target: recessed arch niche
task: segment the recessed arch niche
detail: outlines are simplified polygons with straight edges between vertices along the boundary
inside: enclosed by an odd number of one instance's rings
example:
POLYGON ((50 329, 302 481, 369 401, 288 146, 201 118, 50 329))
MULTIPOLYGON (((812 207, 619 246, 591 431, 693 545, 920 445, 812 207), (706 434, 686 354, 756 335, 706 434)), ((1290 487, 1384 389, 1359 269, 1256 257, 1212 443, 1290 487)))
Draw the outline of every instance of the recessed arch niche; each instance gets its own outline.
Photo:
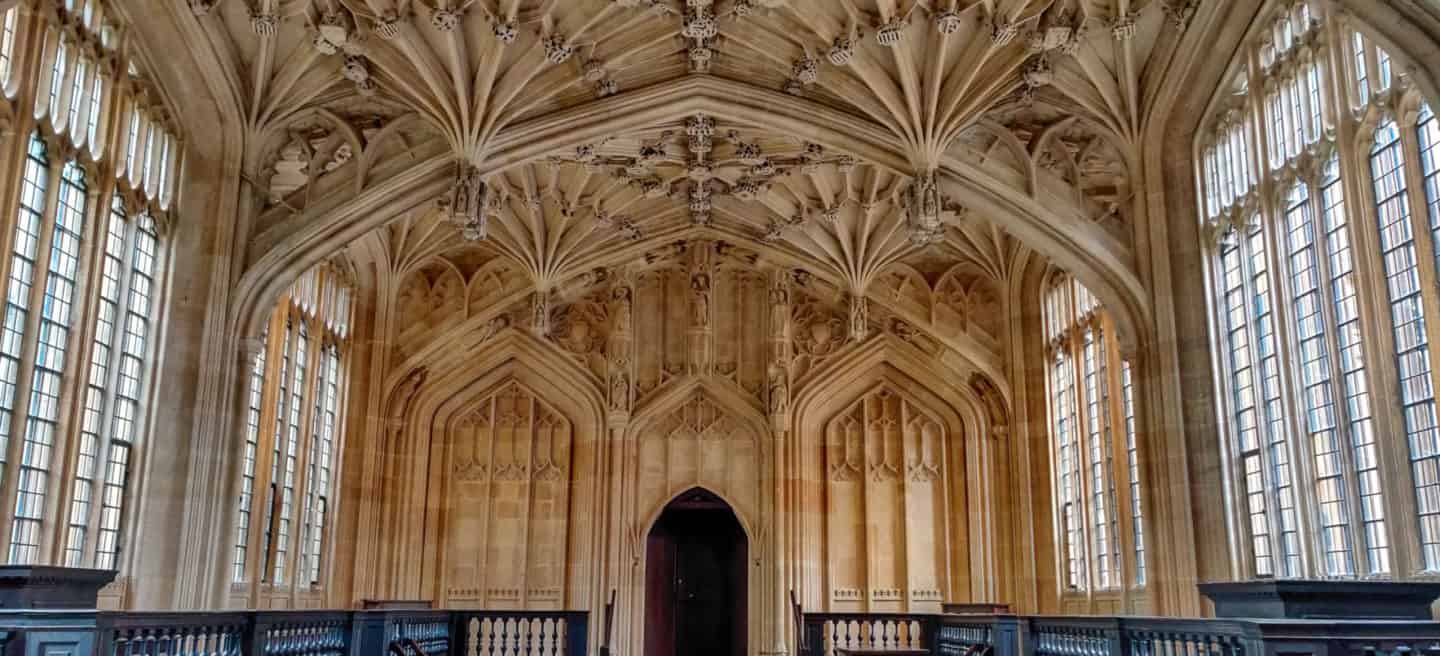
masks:
POLYGON ((453 356, 454 367, 432 372, 407 413, 403 438, 390 453, 399 461, 424 458, 410 467, 402 463, 388 479, 394 490, 408 492, 404 503, 394 506, 395 528, 405 543, 392 558, 398 563, 422 561, 414 593, 400 587, 389 594, 416 595, 456 608, 586 610, 597 605, 602 567, 597 558, 600 486, 598 473, 603 428, 598 395, 584 384, 581 370, 528 335, 511 329, 453 356), (404 553, 426 553, 424 559, 406 558, 404 553))
POLYGON ((512 379, 476 401, 452 419, 445 434, 448 513, 444 541, 444 597, 452 607, 562 609, 565 605, 565 575, 568 552, 573 423, 534 391, 512 379))
POLYGON ((792 421, 798 452, 781 475, 799 480, 798 499, 785 504, 798 513, 799 532, 791 546, 802 554, 793 573, 805 607, 835 612, 938 612, 941 603, 985 597, 980 584, 992 571, 993 549, 971 540, 993 534, 993 527, 976 524, 1001 478, 988 471, 995 457, 982 439, 987 428, 972 393, 948 384, 904 345, 883 338, 827 366, 797 400, 792 421))

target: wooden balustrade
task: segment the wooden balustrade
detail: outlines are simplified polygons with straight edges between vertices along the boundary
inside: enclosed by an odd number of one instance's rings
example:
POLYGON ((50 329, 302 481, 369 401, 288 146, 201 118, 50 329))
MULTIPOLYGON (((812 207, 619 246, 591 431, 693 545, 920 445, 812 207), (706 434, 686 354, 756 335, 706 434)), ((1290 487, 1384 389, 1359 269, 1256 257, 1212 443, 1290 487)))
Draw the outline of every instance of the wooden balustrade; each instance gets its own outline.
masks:
POLYGON ((796 619, 802 626, 798 652, 803 656, 834 656, 837 650, 898 651, 919 647, 939 656, 1264 656, 1278 654, 1289 656, 1440 656, 1440 622, 1397 620, 1190 619, 1129 617, 1066 617, 998 615, 918 615, 806 613, 796 619))
POLYGON ((327 611, 144 612, 131 613, 84 610, 0 610, 0 654, 7 656, 542 656, 587 656, 588 612, 513 612, 402 610, 327 611))
POLYGON ((456 613, 460 629, 458 633, 463 644, 462 656, 582 656, 586 653, 587 613, 570 613, 473 611, 456 613))
MULTIPOLYGON (((588 656, 589 616, 586 612, 468 611, 270 611, 119 613, 87 610, 0 610, 0 654, 11 656, 405 656, 588 656)), ((1388 656, 1440 656, 1440 622, 1402 620, 1177 619, 1173 618, 907 614, 798 614, 800 656, 836 656, 843 651, 924 651, 941 656, 1388 656)))
POLYGON ((837 650, 880 650, 889 651, 930 649, 936 615, 896 614, 811 614, 804 614, 806 642, 816 656, 836 656, 837 650))

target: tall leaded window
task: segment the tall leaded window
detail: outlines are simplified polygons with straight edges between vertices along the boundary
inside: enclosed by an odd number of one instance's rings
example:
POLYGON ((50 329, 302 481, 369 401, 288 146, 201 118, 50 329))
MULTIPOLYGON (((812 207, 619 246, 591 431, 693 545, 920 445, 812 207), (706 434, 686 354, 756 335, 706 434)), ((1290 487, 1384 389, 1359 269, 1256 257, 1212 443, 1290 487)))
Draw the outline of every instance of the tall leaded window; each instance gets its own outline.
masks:
MULTIPOLYGON (((301 276, 277 304, 254 360, 249 382, 243 460, 240 465, 231 576, 238 589, 248 591, 248 584, 259 583, 267 590, 310 589, 324 586, 329 531, 328 518, 333 512, 333 477, 343 425, 344 356, 348 338, 351 286, 338 267, 326 263, 301 276)), ((252 597, 234 603, 256 603, 252 597)))
POLYGON ((13 74, 14 67, 16 36, 16 28, 19 17, 19 9, 14 6, 0 14, 0 92, 8 91, 13 74))
MULTIPOLYGON (((30 139, 21 187, 21 197, 14 233, 6 297, 3 333, 0 337, 0 447, 4 449, 1 458, 7 458, 15 419, 25 336, 28 324, 41 229, 45 218, 50 164, 45 145, 36 133, 30 139)), ((9 467, 5 466, 3 473, 7 483, 9 467)))
POLYGON ((30 563, 38 561, 46 497, 49 492, 52 455, 56 445, 60 406, 61 381, 66 372, 66 361, 80 252, 80 237, 86 214, 86 181, 84 171, 71 161, 63 167, 55 216, 49 238, 50 246, 35 342, 28 408, 24 423, 18 486, 11 533, 9 558, 11 563, 30 563))
POLYGON ((1433 114, 1404 78, 1396 75, 1391 58, 1352 25, 1330 18, 1328 6, 1308 0, 1278 2, 1237 61, 1234 76, 1249 80, 1240 91, 1224 88, 1196 151, 1202 209, 1213 248, 1209 281, 1218 331, 1213 342, 1233 500, 1243 571, 1259 577, 1401 577, 1440 569, 1440 449, 1428 322, 1440 301, 1435 275, 1440 256, 1435 209, 1436 128, 1433 114), (1250 142, 1249 185, 1239 190, 1224 184, 1231 163, 1215 155, 1240 125, 1250 142), (1357 125, 1334 120, 1354 110, 1368 118, 1357 125), (1346 138, 1362 145, 1352 158, 1338 144, 1346 138), (1363 198, 1345 198, 1346 190, 1364 190, 1363 198), (1393 366, 1371 366, 1378 358, 1392 358, 1393 366), (1377 439, 1388 434, 1407 436, 1405 440, 1377 439))
POLYGON ((1133 383, 1133 378, 1130 363, 1122 360, 1121 370, 1122 410, 1131 516, 1131 535, 1135 559, 1134 570, 1134 579, 1137 586, 1145 585, 1147 571, 1143 521, 1143 507, 1141 501, 1141 483, 1133 383))
POLYGON ((1061 575, 1065 589, 1071 593, 1103 594, 1144 585, 1145 558, 1139 457, 1135 432, 1135 406, 1129 364, 1120 358, 1108 317, 1089 291, 1067 276, 1056 275, 1044 294, 1045 327, 1050 359, 1048 380, 1056 526, 1062 556, 1061 575))
POLYGON ((266 367, 266 351, 267 333, 260 339, 261 347, 254 357, 249 379, 245 425, 245 441, 240 476, 240 485, 236 526, 236 536, 232 561, 232 582, 244 582, 248 550, 249 534, 255 494, 256 472, 256 461, 258 453, 263 390, 266 367))
MULTIPOLYGON (((22 4, 0 12, 0 86, 7 97, 34 103, 13 112, 21 134, 29 135, 25 152, 11 181, 19 190, 13 225, 0 235, 0 249, 11 255, 0 262, 0 275, 5 278, 3 323, 0 327, 0 503, 0 550, 7 562, 127 569, 124 546, 136 463, 142 460, 157 316, 163 315, 158 284, 164 260, 160 228, 165 222, 178 149, 160 153, 154 166, 173 175, 146 188, 125 181, 116 155, 125 151, 121 132, 108 125, 154 109, 148 86, 114 36, 114 19, 103 2, 68 3, 42 13, 22 4)), ((171 126, 157 120, 157 136, 176 144, 171 126)))

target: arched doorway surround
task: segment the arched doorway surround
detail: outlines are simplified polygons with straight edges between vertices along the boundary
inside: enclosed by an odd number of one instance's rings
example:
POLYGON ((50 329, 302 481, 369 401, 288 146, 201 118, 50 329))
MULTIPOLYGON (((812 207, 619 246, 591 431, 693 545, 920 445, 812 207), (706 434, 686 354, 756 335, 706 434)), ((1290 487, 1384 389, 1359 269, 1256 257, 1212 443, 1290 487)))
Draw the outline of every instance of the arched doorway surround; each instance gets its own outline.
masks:
POLYGON ((700 656, 741 656, 747 652, 748 632, 748 567, 749 540, 733 509, 723 499, 702 487, 695 487, 674 498, 650 527, 646 547, 645 656, 677 656, 682 653, 700 656))

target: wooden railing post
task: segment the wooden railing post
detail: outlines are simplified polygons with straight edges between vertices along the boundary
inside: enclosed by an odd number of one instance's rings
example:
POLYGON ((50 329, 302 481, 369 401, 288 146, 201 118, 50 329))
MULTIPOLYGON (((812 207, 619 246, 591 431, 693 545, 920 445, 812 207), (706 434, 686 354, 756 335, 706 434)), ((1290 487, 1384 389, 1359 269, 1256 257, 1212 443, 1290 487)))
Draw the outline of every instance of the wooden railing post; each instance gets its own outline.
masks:
POLYGON ((352 616, 350 648, 349 652, 354 656, 370 655, 375 656, 386 654, 388 647, 389 638, 386 632, 387 624, 384 612, 374 611, 355 611, 352 616))
POLYGON ((993 650, 993 656, 1028 656, 1031 649, 1030 641, 1028 635, 1028 620, 1012 615, 995 616, 992 632, 993 650))
POLYGON ((1111 656, 1130 656, 1130 644, 1128 627, 1126 626, 1124 618, 1114 618, 1114 625, 1106 630, 1107 638, 1107 644, 1111 656))
POLYGON ((566 629, 567 655, 572 656, 587 656, 588 648, 588 615, 577 613, 569 617, 566 623, 566 629))

